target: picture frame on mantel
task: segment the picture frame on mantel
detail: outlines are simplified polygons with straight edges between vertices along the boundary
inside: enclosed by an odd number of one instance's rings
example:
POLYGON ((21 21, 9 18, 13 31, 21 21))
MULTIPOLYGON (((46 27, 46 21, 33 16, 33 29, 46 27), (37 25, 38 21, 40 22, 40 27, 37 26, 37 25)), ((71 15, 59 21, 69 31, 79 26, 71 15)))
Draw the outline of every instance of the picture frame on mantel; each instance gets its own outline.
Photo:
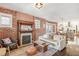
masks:
POLYGON ((12 27, 12 15, 11 14, 1 13, 0 11, 0 28, 5 27, 12 27))

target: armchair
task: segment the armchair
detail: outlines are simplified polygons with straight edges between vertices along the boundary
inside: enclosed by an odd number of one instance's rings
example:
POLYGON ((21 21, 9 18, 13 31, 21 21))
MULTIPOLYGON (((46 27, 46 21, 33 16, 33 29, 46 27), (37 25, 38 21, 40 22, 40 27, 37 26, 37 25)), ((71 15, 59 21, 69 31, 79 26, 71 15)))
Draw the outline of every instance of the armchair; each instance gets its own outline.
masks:
POLYGON ((1 45, 4 47, 6 47, 7 50, 10 55, 10 50, 16 48, 18 48, 17 41, 13 39, 9 39, 11 40, 11 43, 6 44, 3 40, 0 40, 1 45))

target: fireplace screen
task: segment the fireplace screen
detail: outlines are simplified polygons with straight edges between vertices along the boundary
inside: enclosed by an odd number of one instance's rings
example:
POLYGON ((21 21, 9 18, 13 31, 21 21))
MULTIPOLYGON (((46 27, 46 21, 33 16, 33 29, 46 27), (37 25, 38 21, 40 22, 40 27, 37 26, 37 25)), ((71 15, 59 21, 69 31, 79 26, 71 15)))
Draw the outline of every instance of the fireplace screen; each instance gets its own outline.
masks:
POLYGON ((23 35, 22 38, 22 44, 27 44, 31 42, 31 38, 30 35, 23 35))

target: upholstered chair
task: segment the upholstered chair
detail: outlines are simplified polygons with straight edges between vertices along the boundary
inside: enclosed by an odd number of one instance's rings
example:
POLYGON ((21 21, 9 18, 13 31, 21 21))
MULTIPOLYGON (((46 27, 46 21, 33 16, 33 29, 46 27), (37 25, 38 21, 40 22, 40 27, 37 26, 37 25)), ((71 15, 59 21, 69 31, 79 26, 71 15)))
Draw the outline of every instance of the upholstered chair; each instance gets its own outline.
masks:
POLYGON ((10 55, 10 50, 16 48, 18 48, 17 41, 13 39, 10 38, 11 42, 12 43, 7 44, 2 40, 0 40, 1 45, 4 47, 6 47, 7 50, 10 55))

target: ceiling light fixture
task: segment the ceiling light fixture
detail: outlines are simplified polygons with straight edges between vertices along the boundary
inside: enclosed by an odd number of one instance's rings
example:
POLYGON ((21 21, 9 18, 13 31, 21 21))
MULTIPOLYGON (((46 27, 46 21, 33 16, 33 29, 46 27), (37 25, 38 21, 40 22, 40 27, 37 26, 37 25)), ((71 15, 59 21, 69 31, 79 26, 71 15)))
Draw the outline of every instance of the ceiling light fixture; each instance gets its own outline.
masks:
POLYGON ((40 9, 45 6, 44 5, 43 3, 42 3, 35 3, 35 5, 34 5, 36 8, 40 9))

